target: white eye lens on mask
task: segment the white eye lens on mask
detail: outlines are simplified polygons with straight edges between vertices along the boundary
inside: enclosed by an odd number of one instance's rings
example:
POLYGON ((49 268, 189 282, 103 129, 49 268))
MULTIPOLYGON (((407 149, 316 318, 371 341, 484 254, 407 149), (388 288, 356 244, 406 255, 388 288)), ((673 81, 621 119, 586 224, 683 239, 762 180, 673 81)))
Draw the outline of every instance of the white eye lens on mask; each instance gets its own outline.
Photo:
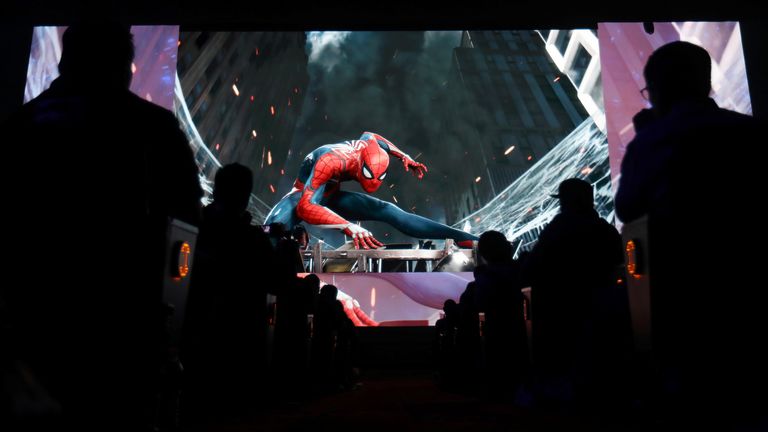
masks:
POLYGON ((372 174, 365 164, 362 169, 363 174, 365 178, 372 179, 374 178, 372 174))
POLYGON ((383 180, 386 177, 387 173, 388 172, 383 173, 379 178, 379 180, 383 180))

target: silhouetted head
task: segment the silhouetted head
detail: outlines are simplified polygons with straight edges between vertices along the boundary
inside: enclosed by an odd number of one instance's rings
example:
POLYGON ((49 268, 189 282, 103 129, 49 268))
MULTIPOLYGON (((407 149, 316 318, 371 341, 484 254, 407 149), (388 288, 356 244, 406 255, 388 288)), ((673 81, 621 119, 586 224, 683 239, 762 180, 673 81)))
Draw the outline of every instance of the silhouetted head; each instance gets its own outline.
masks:
POLYGON ((677 102, 685 100, 708 98, 711 88, 711 59, 707 51, 703 48, 688 42, 676 41, 662 46, 652 53, 648 60, 644 69, 644 75, 649 95, 649 100, 654 108, 664 112, 677 102))
POLYGON ((358 181, 366 192, 371 193, 376 191, 381 186, 382 182, 386 176, 389 163, 389 154, 380 146, 375 138, 364 141, 365 145, 360 152, 360 170, 358 174, 358 181))
POLYGON ((586 210, 594 208, 593 188, 590 183, 577 178, 572 178, 562 181, 558 188, 558 194, 550 196, 560 199, 560 206, 562 211, 581 210, 586 210))
POLYGON ((81 22, 68 27, 63 36, 63 42, 62 55, 59 64, 59 71, 62 76, 69 80, 82 83, 95 90, 99 90, 105 87, 119 87, 127 89, 130 85, 132 74, 131 65, 134 59, 133 37, 128 26, 109 20, 94 21, 81 22))
POLYGON ((214 202, 222 208, 234 212, 241 212, 246 210, 252 189, 253 181, 253 175, 251 170, 243 165, 235 163, 224 166, 216 172, 213 196, 214 202))
POLYGON ((451 299, 449 299, 444 302, 443 309, 445 316, 450 318, 454 317, 457 313, 458 311, 458 307, 455 301, 451 299))
POLYGON ((320 286, 320 279, 316 274, 312 273, 307 275, 303 278, 304 284, 307 287, 315 294, 319 292, 320 286))
POLYGON ((502 233, 495 231, 487 231, 481 235, 478 244, 478 253, 490 264, 505 262, 511 260, 512 256, 512 248, 510 243, 502 233))
POLYGON ((299 245, 303 249, 307 247, 309 242, 309 235, 306 229, 301 225, 294 226, 291 234, 293 238, 299 245))
POLYGON ((320 290, 320 297, 326 301, 331 301, 336 300, 338 293, 337 287, 331 284, 328 284, 323 286, 320 290))

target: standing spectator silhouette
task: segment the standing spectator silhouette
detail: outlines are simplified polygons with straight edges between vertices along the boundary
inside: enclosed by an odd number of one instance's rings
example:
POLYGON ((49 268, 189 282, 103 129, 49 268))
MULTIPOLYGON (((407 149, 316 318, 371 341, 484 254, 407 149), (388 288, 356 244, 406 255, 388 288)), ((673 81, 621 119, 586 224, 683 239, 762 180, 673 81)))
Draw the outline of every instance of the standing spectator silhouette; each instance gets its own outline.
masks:
POLYGON ((14 276, 2 284, 17 332, 19 353, 62 407, 64 426, 80 429, 132 429, 148 424, 160 354, 156 352, 162 332, 161 301, 166 224, 170 216, 197 225, 202 194, 191 150, 173 114, 132 94, 128 89, 134 50, 129 27, 106 22, 72 24, 64 34, 59 76, 46 91, 14 113, 4 127, 8 175, 16 180, 6 199, 11 205, 7 234, 13 255, 9 268, 14 276))
POLYGON ((512 246, 501 232, 489 231, 481 234, 478 245, 478 252, 487 264, 487 268, 476 281, 475 301, 477 310, 485 313, 485 322, 484 331, 486 355, 486 383, 491 397, 510 397, 525 383, 529 369, 529 360, 527 338, 523 313, 523 295, 521 291, 519 266, 512 258, 512 246))
POLYGON ((562 401, 586 395, 595 378, 594 373, 600 370, 600 365, 615 363, 621 358, 619 347, 626 343, 629 329, 626 301, 616 283, 623 258, 621 240, 618 231, 599 216, 593 207, 593 190, 591 184, 581 179, 571 178, 560 183, 556 197, 560 202, 560 212, 544 229, 526 262, 526 278, 531 284, 532 342, 534 363, 542 390, 562 401), (625 337, 621 337, 621 328, 626 329, 625 337), (618 348, 612 354, 608 348, 618 348))
POLYGON ((615 199, 617 216, 627 224, 647 214, 649 259, 652 288, 652 345, 667 388, 680 388, 682 398, 703 411, 717 403, 717 408, 709 411, 730 415, 737 407, 741 412, 740 418, 760 411, 758 403, 765 403, 765 398, 751 397, 765 392, 757 390, 765 385, 765 344, 755 342, 766 338, 766 295, 756 270, 762 266, 762 254, 755 252, 755 245, 765 244, 765 230, 750 226, 746 206, 764 193, 761 181, 749 178, 761 168, 752 147, 765 132, 764 124, 749 116, 719 108, 709 96, 711 88, 711 59, 705 49, 686 42, 673 42, 658 49, 649 57, 644 73, 651 108, 640 111, 633 119, 636 135, 628 145, 623 161, 619 188, 615 199), (743 180, 733 182, 724 175, 731 172, 743 180))
POLYGON ((251 192, 253 181, 251 169, 237 163, 223 166, 216 174, 212 203, 205 208, 198 238, 194 272, 191 284, 184 333, 183 360, 189 376, 187 413, 201 414, 207 408, 237 408, 248 402, 248 396, 262 393, 264 389, 258 387, 258 380, 265 364, 265 349, 267 325, 266 287, 272 270, 272 245, 260 226, 251 225, 251 214, 246 210, 251 192))

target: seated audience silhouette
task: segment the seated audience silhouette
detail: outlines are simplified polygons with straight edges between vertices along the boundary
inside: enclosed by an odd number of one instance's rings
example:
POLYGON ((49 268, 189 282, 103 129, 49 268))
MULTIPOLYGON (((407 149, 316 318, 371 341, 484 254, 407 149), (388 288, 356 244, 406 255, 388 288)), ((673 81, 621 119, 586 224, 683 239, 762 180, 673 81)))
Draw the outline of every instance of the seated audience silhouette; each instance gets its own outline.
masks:
POLYGON ((260 393, 258 382, 265 364, 265 340, 267 328, 266 284, 272 271, 272 245, 260 226, 251 225, 251 216, 247 209, 253 181, 251 169, 237 163, 223 166, 216 174, 212 203, 204 208, 198 239, 184 331, 184 341, 182 361, 188 372, 188 412, 199 414, 206 408, 216 404, 226 404, 230 407, 249 401, 249 396, 260 393))
POLYGON ((593 207, 593 189, 591 184, 581 179, 572 178, 564 181, 558 186, 558 194, 552 196, 560 200, 560 211, 541 233, 537 242, 526 261, 525 274, 531 285, 532 345, 534 362, 541 389, 557 399, 566 400, 587 394, 595 378, 596 364, 602 364, 606 356, 616 362, 620 357, 619 352, 612 355, 605 350, 610 347, 617 347, 626 342, 626 338, 613 340, 600 332, 618 329, 621 324, 628 333, 629 321, 617 318, 623 310, 625 318, 627 311, 626 300, 622 301, 617 281, 623 260, 621 239, 616 229, 600 217, 593 207))
POLYGON ((14 276, 3 285, 17 335, 19 355, 62 406, 61 428, 131 430, 151 424, 154 389, 163 357, 157 352, 163 329, 161 302, 165 231, 168 218, 177 218, 196 225, 199 218, 201 190, 191 149, 173 114, 129 92, 134 47, 129 27, 104 20, 74 24, 65 31, 58 77, 47 90, 14 113, 5 124, 8 176, 16 180, 6 196, 12 207, 6 238, 14 252, 8 267, 14 276))
POLYGON ((485 314, 484 330, 486 361, 486 382, 490 395, 494 397, 513 397, 516 391, 526 382, 529 369, 528 345, 523 314, 523 296, 521 291, 519 266, 512 258, 512 246, 501 232, 489 231, 481 234, 477 251, 487 264, 485 271, 480 272, 481 277, 476 280, 475 307, 485 314))
POLYGON ((703 412, 717 412, 734 419, 758 412, 766 397, 755 397, 765 383, 765 349, 755 341, 764 339, 767 328, 764 309, 767 297, 758 278, 763 259, 754 246, 765 244, 765 230, 750 228, 750 204, 764 193, 762 182, 752 177, 759 174, 762 160, 753 148, 766 131, 762 123, 752 117, 720 108, 710 97, 712 64, 707 50, 687 42, 673 42, 659 48, 650 56, 643 71, 651 108, 640 111, 633 119, 636 135, 628 145, 622 162, 620 183, 615 199, 617 216, 627 224, 647 214, 649 259, 652 288, 652 340, 654 356, 661 369, 665 388, 669 397, 674 393, 691 407, 703 412), (739 410, 741 414, 733 417, 733 410, 739 410))

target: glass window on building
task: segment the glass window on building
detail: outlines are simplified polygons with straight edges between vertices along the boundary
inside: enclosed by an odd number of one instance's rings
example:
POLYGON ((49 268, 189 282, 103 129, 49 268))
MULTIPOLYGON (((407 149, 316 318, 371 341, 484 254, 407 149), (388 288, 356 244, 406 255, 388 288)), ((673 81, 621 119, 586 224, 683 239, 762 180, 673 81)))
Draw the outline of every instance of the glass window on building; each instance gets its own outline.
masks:
POLYGON ((558 51, 563 55, 564 55, 566 49, 572 33, 572 30, 559 30, 557 34, 555 39, 554 44, 558 51))
POLYGON ((494 54, 493 57, 495 63, 498 70, 503 71, 509 71, 509 66, 504 56, 500 54, 494 54))
POLYGON ((195 125, 200 125, 204 117, 204 113, 199 110, 194 114, 193 119, 193 121, 195 125))
POLYGON ((589 94, 595 103, 602 109, 604 109, 603 93, 603 89, 602 80, 598 78, 591 89, 590 88, 589 94))
POLYGON ((214 95, 220 87, 222 82, 222 80, 220 76, 213 84, 210 89, 209 92, 209 94, 214 95))
POLYGON ((209 39, 210 37, 210 32, 204 32, 206 31, 202 32, 201 32, 195 40, 195 45, 199 48, 197 49, 201 49, 209 39))
POLYGON ((577 87, 580 85, 590 61, 591 61, 591 56, 583 46, 579 44, 574 60, 570 66, 566 71, 567 75, 571 78, 577 87))
MULTIPOLYGON (((194 85, 193 91, 194 97, 193 101, 201 95, 203 91, 203 83, 199 81, 194 85)), ((187 104, 190 106, 193 104, 187 104)))
POLYGON ((522 40, 530 51, 536 51, 540 49, 543 45, 538 39, 534 32, 525 31, 520 33, 522 40))
POLYGON ((204 73, 205 77, 209 80, 213 79, 218 70, 218 66, 217 62, 211 62, 205 70, 204 73))

